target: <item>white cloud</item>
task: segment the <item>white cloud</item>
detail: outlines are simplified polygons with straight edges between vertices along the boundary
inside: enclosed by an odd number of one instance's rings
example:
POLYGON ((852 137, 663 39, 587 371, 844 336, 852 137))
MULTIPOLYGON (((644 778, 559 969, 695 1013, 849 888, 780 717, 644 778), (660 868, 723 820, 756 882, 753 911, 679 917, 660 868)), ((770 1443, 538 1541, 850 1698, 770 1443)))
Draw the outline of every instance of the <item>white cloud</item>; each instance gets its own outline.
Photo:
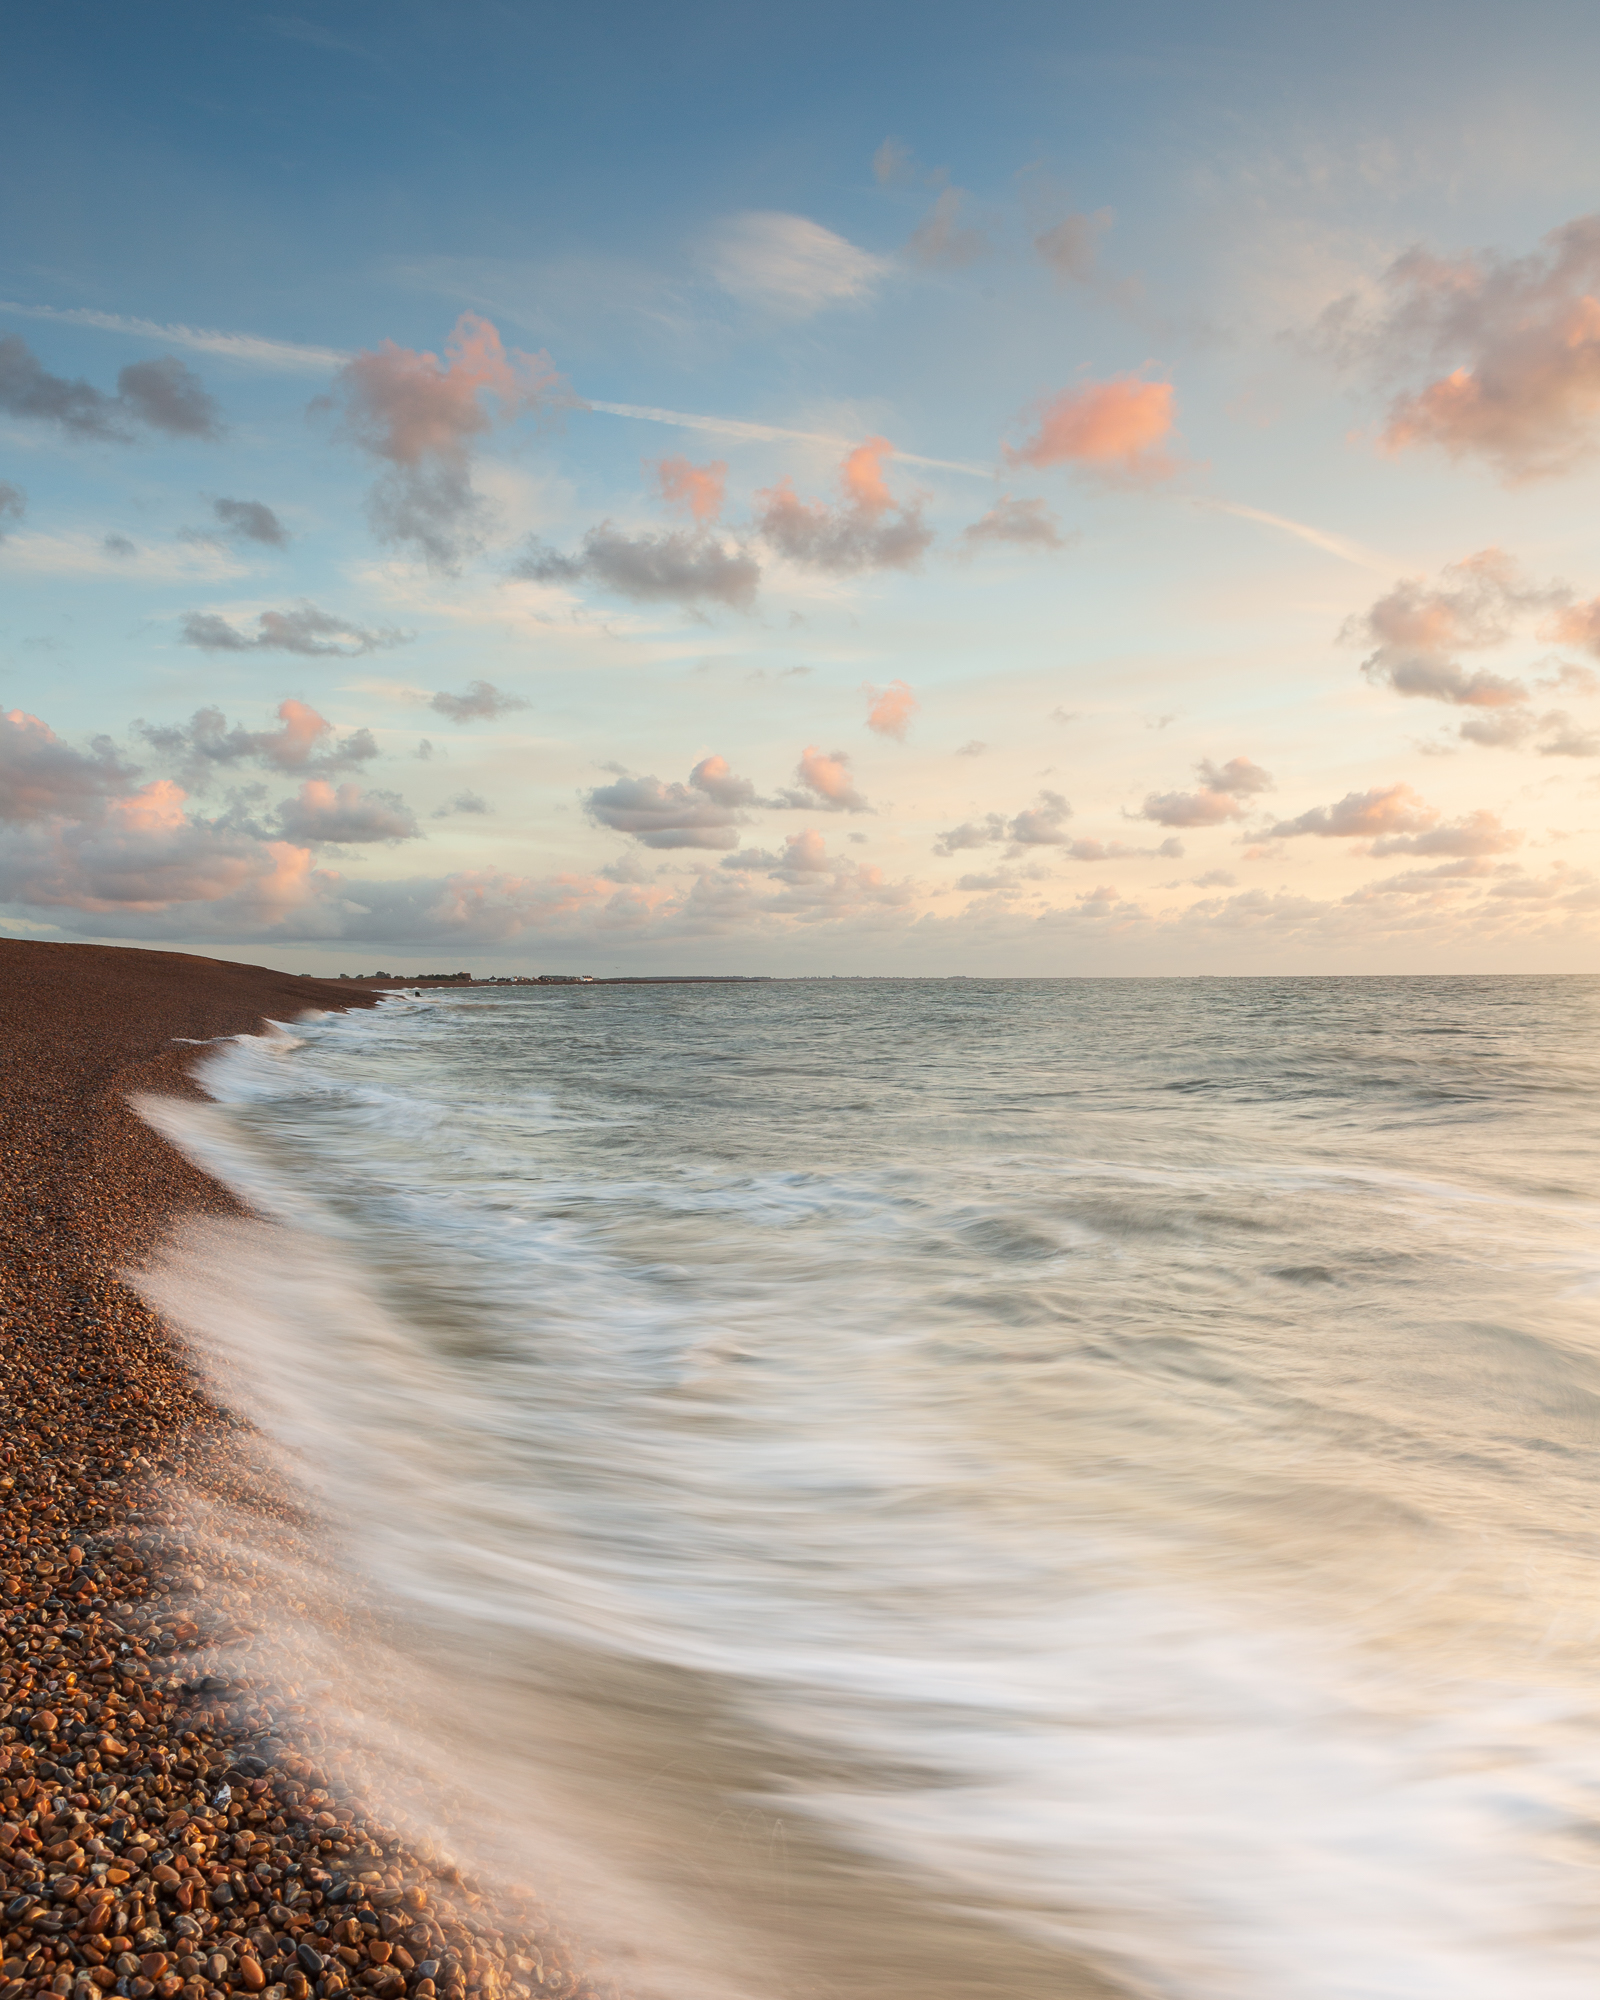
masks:
POLYGON ((15 572, 44 576, 112 576, 150 580, 227 580, 248 573, 249 565, 220 545, 201 541, 155 544, 134 543, 132 554, 109 543, 104 530, 70 530, 53 533, 36 530, 9 532, 0 551, 0 564, 15 572))
POLYGON ((781 317, 804 318, 826 308, 867 298, 888 270, 887 261, 859 248, 834 232, 802 216, 774 211, 753 211, 730 217, 713 235, 704 248, 705 263, 715 282, 727 293, 745 303, 781 317))

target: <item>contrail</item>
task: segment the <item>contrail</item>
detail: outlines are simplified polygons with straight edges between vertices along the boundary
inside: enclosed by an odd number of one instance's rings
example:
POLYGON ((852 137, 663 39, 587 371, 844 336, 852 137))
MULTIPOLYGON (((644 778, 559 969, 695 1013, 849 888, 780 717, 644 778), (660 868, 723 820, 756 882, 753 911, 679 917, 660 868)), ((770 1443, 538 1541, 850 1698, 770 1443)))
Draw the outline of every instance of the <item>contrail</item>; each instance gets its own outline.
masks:
POLYGON ((87 309, 58 309, 0 300, 0 313, 133 335, 284 372, 323 372, 346 363, 351 357, 340 350, 291 343, 249 334, 238 334, 110 314, 87 309))
POLYGON ((1214 498, 1196 497, 1192 504, 1256 522, 1277 529, 1342 560, 1389 577, 1405 566, 1348 538, 1272 513, 1243 504, 1214 498))
MULTIPOLYGON (((726 418, 685 413, 660 408, 591 400, 585 407, 598 412, 767 443, 784 440, 817 444, 848 451, 860 444, 860 438, 847 438, 726 418)), ((901 462, 942 469, 988 480, 994 478, 994 467, 921 455, 895 448, 894 457, 901 462)))

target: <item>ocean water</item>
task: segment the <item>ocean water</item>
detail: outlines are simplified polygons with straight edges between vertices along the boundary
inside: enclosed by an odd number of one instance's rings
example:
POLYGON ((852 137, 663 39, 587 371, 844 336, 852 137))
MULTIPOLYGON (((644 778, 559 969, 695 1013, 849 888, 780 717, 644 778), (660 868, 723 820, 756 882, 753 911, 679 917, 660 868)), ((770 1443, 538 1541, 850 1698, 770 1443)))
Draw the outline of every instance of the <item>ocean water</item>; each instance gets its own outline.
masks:
POLYGON ((1600 1407, 1600 980, 860 981, 499 991, 408 999, 216 1048, 203 1071, 213 1102, 143 1108, 266 1220, 193 1229, 142 1280, 318 1497, 334 1574, 390 1616, 387 1663, 343 1662, 417 1773, 461 1773, 486 1864, 547 1877, 628 1991, 874 2000, 1139 1995, 1186 2000, 1591 2000, 1600 1986, 1600 1529, 1595 1448, 1600 1407))

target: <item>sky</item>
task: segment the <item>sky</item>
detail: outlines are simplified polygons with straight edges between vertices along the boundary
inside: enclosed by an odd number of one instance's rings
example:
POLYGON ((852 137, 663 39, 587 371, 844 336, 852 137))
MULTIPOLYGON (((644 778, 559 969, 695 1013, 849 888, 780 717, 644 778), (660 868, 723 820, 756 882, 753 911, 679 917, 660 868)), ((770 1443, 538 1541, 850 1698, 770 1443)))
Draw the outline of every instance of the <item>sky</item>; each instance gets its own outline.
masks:
POLYGON ((1063 975, 1600 971, 1600 246, 1592 104, 1600 15, 1580 6, 1343 8, 1001 6, 342 4, 280 12, 63 0, 9 22, 0 104, 0 927, 11 936, 156 945, 305 971, 1063 975))

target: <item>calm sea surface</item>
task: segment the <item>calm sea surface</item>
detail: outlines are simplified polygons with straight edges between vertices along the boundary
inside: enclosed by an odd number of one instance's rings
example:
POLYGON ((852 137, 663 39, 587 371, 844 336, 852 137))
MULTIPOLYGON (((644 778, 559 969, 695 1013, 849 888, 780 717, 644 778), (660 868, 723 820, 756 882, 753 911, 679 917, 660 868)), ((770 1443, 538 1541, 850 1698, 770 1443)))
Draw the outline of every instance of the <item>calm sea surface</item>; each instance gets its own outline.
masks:
POLYGON ((151 1284, 321 1492, 351 1575, 393 1608, 419 1672, 468 1662, 469 1713, 439 1705, 430 1751, 479 1773, 485 1826, 533 1829, 589 1925, 639 1991, 922 2000, 1133 1994, 1200 2000, 1591 2000, 1600 1987, 1600 1316, 1600 980, 1512 979, 830 982, 458 993, 295 1026, 292 1036, 222 1046, 205 1072, 214 1105, 161 1110, 162 1126, 275 1220, 196 1237, 151 1284))

